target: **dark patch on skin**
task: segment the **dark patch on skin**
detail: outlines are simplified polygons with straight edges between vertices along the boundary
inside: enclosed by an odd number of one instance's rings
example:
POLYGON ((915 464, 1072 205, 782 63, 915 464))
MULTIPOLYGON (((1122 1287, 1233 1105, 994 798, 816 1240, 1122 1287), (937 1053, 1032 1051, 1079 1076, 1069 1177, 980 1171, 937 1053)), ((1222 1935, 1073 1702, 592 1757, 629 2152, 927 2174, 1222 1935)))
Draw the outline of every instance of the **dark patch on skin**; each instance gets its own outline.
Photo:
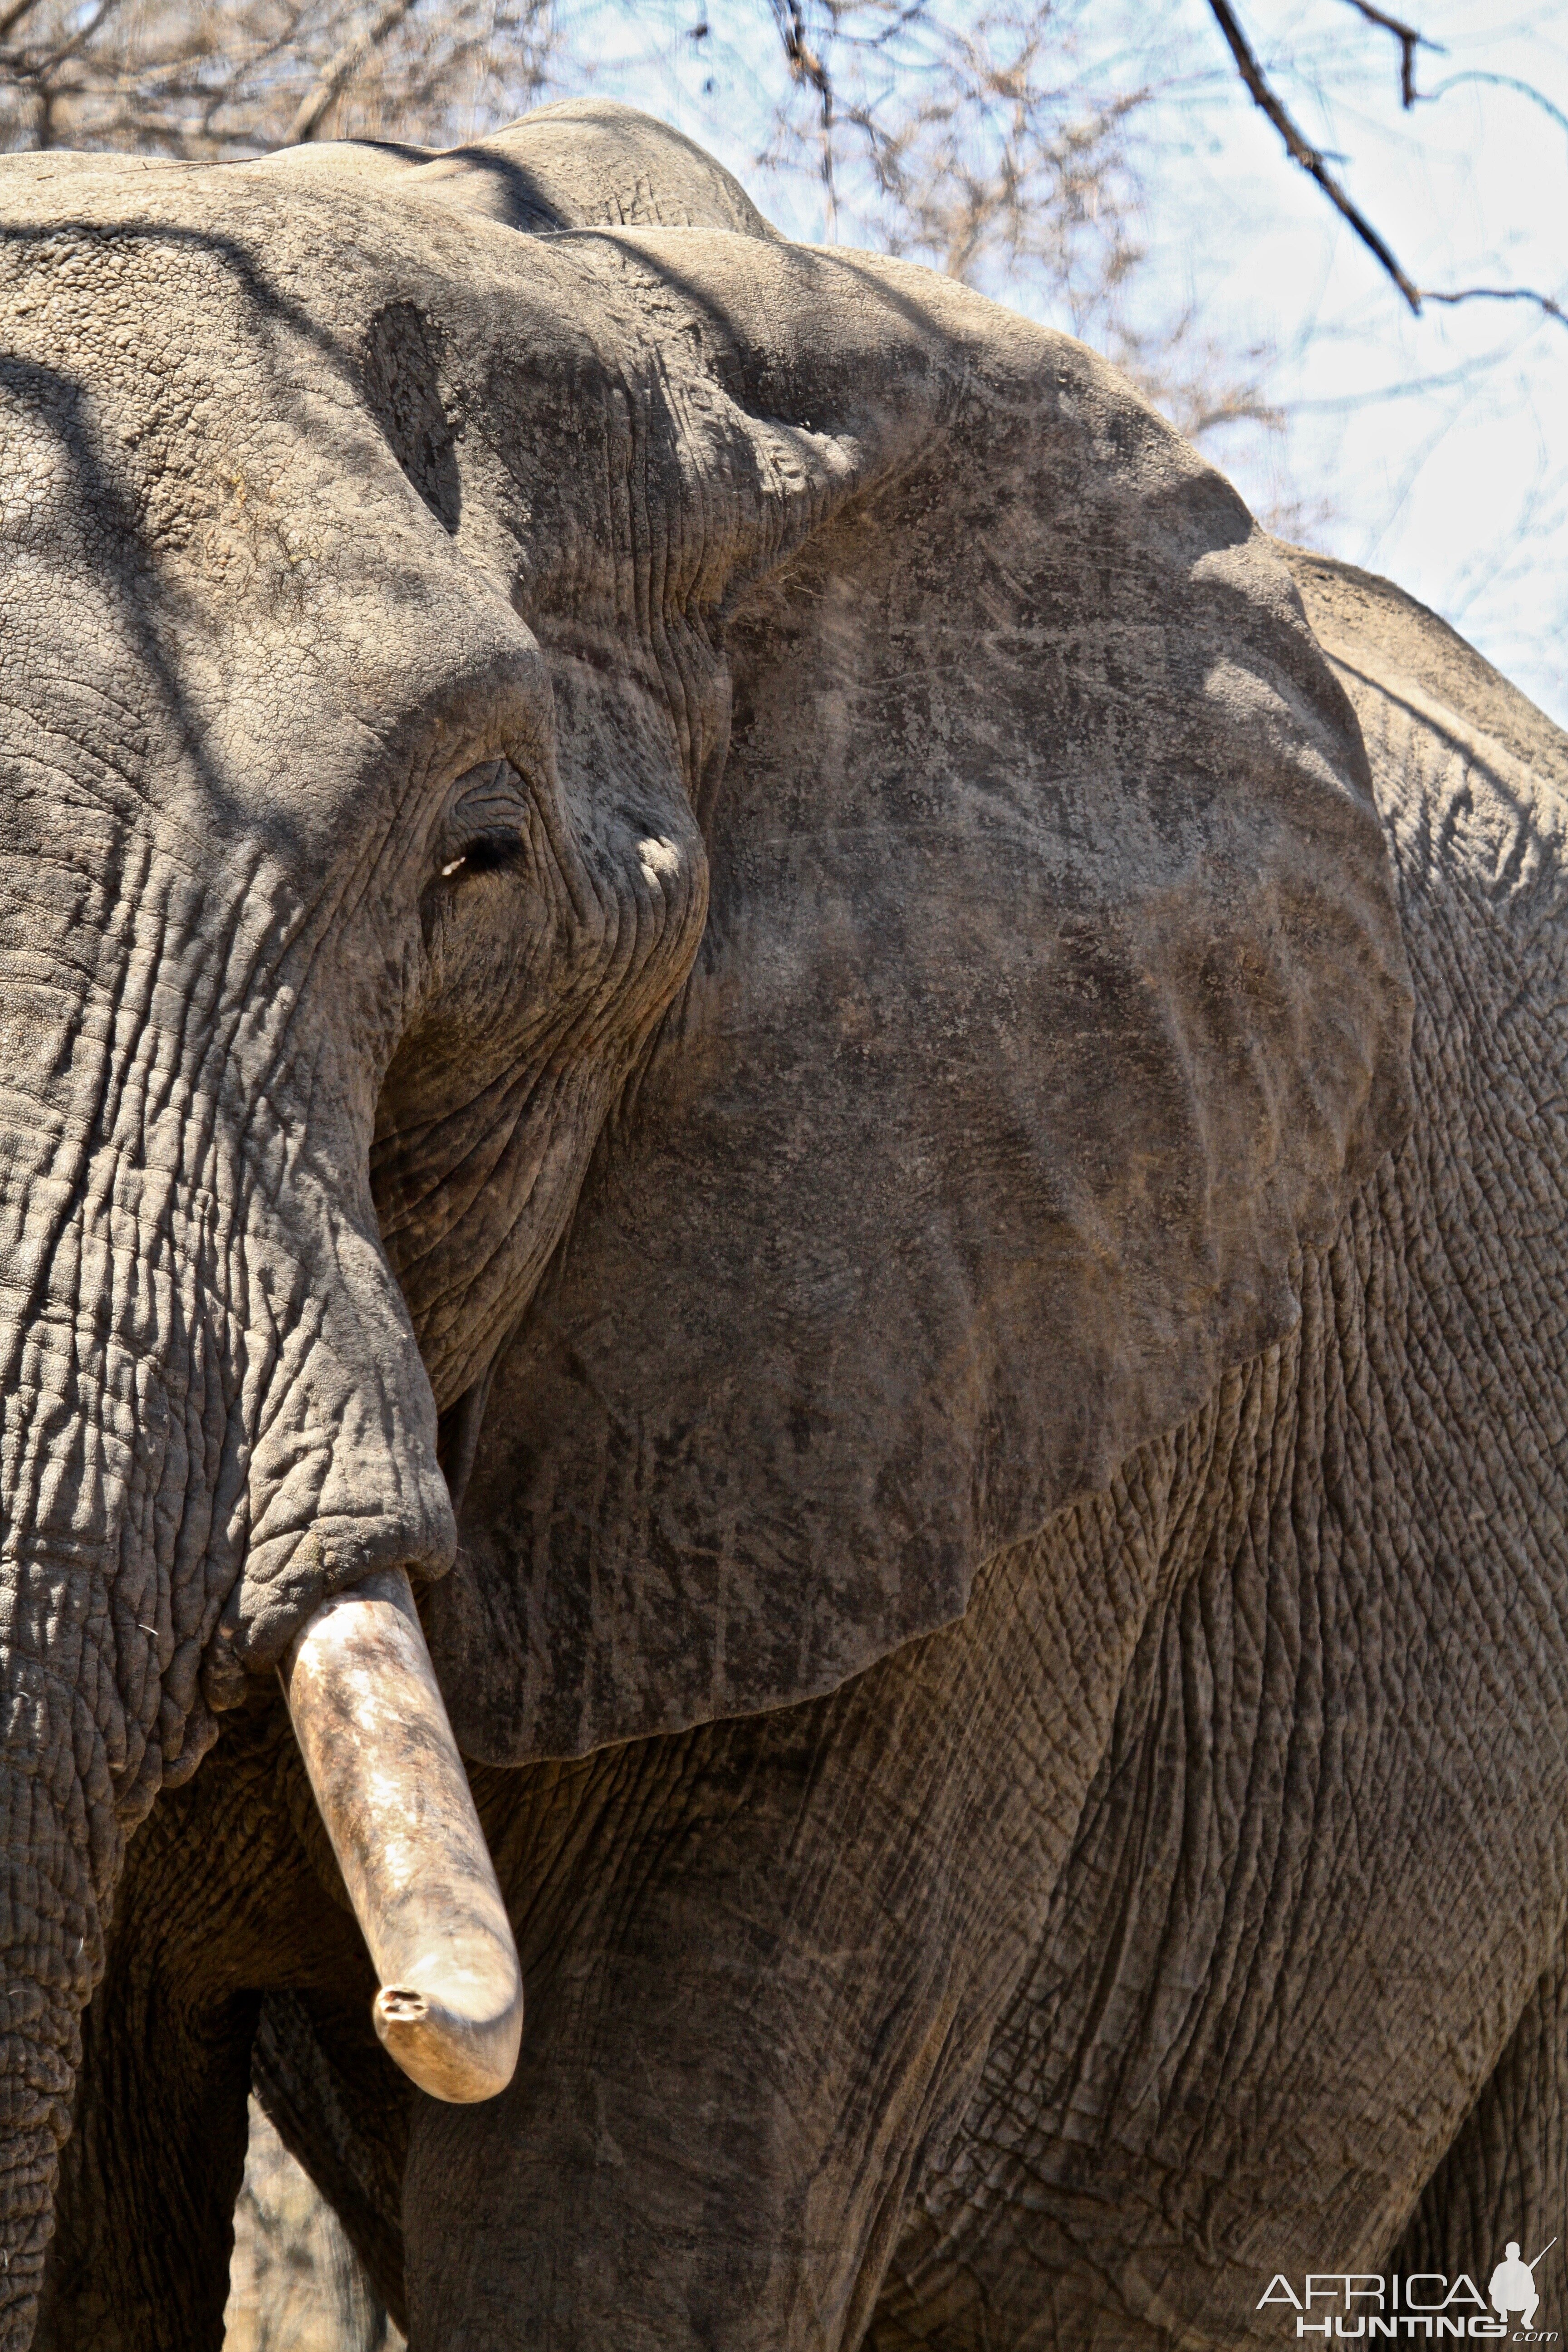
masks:
POLYGON ((459 1515, 477 1452, 493 1371, 493 1364, 439 1417, 437 1424, 437 1459, 451 1495, 454 1515, 459 1515))
POLYGON ((441 333, 414 302, 399 300, 384 305, 372 319, 365 341, 363 375, 367 400, 401 468, 424 502, 448 532, 456 533, 461 514, 461 488, 456 456, 456 432, 447 415, 440 383, 441 333))

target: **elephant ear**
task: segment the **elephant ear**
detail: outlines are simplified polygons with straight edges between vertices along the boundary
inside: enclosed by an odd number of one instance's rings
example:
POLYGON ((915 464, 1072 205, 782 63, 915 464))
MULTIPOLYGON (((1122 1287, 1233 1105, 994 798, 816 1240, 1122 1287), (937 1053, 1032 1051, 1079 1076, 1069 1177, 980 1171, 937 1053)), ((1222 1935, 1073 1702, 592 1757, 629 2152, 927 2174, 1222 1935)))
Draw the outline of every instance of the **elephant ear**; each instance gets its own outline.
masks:
POLYGON ((963 1613, 977 1566, 1107 1479, 1129 1451, 1194 1412, 1226 1368, 1281 1340, 1299 1318, 1295 1270, 1406 1124, 1410 1002, 1392 880, 1358 730, 1283 568, 1226 484, 1094 356, 920 270, 854 257, 696 238, 640 242, 730 339, 715 367, 763 433, 858 455, 851 490, 821 498, 818 525, 764 570, 739 552, 721 623, 736 698, 729 761, 710 813, 711 915, 695 971, 596 1155, 566 1247, 498 1371, 466 1504, 458 1570, 430 1596, 432 1644, 468 1753, 510 1763, 801 1700, 963 1613))

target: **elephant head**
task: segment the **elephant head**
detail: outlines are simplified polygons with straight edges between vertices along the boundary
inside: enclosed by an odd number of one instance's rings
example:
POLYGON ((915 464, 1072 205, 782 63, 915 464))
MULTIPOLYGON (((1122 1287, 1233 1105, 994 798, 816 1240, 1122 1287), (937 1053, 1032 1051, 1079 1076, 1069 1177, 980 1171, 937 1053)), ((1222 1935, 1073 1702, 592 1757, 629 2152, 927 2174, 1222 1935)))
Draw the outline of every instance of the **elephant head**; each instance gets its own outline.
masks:
POLYGON ((160 1789, 193 1771, 245 1680, 277 1667, 329 1601, 410 1570, 461 1745, 491 1762, 561 1754, 818 1693, 963 1612, 976 1564, 1043 1521, 1295 1321, 1294 1267, 1404 1121, 1409 1008, 1396 914, 1356 727, 1284 572, 1230 488, 1091 353, 910 266, 782 243, 717 167, 642 117, 575 106, 451 157, 344 148, 220 170, 40 157, 5 163, 0 698, 0 1185, 11 2304, 25 2312, 47 2231, 47 2182, 122 1840, 160 1789))

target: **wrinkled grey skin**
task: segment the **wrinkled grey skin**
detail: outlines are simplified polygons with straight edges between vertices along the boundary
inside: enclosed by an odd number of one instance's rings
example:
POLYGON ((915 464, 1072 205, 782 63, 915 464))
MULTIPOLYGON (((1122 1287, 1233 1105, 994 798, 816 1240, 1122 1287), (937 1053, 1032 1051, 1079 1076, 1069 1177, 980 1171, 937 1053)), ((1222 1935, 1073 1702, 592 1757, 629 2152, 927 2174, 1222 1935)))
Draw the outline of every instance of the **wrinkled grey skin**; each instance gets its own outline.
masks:
POLYGON ((1223 2347, 1277 2340, 1256 2302, 1276 2269, 1472 2268, 1568 2225, 1562 2028, 1565 1873, 1563 739, 1446 629, 1384 584, 1265 541, 1226 487, 1092 356, 915 268, 784 246, 710 162, 642 117, 576 105, 455 157, 345 148, 216 171, 46 156, 4 164, 0 1196, 7 1965, 0 2342, 117 2349, 217 2344, 249 2079, 338 2210, 415 2347, 1223 2347), (446 2108, 408 2089, 373 2042, 369 1972, 278 1705, 270 1668, 318 1598, 407 1561, 518 1929, 531 2009, 517 2081, 488 2106, 446 2108))

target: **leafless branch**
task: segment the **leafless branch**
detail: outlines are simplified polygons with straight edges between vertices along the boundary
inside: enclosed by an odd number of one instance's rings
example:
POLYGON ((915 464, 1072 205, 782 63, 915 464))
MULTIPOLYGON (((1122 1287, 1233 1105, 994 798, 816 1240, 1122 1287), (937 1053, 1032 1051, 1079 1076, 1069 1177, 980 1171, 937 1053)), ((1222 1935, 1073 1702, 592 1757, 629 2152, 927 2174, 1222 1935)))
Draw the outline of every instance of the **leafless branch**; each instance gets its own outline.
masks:
POLYGON ((1475 287, 1448 291, 1423 289, 1421 292, 1424 300, 1442 305, 1456 305, 1478 300, 1520 302, 1533 306, 1545 315, 1568 326, 1568 310, 1553 299, 1533 289, 1514 288, 1475 287))
POLYGON ((820 100, 819 157, 820 170, 830 235, 836 235, 838 206, 834 167, 834 89, 826 66, 808 41, 801 0, 769 0, 793 80, 816 89, 820 100))
MULTIPOLYGON (((1226 37, 1243 80, 1254 100, 1278 130, 1291 158, 1315 180, 1395 284, 1413 313, 1419 315, 1425 301, 1447 306, 1487 300, 1523 302, 1568 326, 1568 311, 1553 299, 1532 289, 1480 287, 1445 290, 1416 287, 1387 245, 1329 170, 1324 156, 1307 141, 1269 84, 1227 1, 1209 0, 1210 8, 1226 37)), ((1433 46, 1414 30, 1361 0, 1347 0, 1363 16, 1414 45, 1405 50, 1406 88, 1415 45, 1433 46)), ((1557 110, 1542 99, 1548 111, 1563 122, 1557 110)), ((1539 97, 1528 85, 1519 84, 1530 95, 1539 97)), ((1501 80, 1512 78, 1476 77, 1501 80)))
POLYGON ((1568 135, 1568 116, 1533 85, 1517 77, 1481 69, 1468 69, 1447 77, 1431 91, 1418 94, 1422 103, 1433 103, 1458 86, 1468 83, 1480 83, 1510 89, 1529 100, 1547 114, 1564 133, 1568 135))
POLYGON ((1182 427, 1194 442, 1222 427, 1245 422, 1257 424, 1274 433, 1281 430, 1285 422, 1284 413, 1277 404, 1256 398, 1226 395, 1210 404, 1198 407, 1182 418, 1182 427))
POLYGON ((831 125, 833 96, 831 83, 823 61, 808 42, 802 7, 796 0, 769 0, 792 74, 797 79, 807 82, 818 91, 822 100, 825 127, 831 125))
POLYGON ((1415 51, 1422 47, 1441 54, 1441 46, 1430 40, 1417 29, 1387 14, 1366 0, 1345 0, 1364 20, 1391 34, 1400 45, 1401 58, 1400 87, 1402 106, 1407 110, 1413 108, 1418 97, 1415 85, 1415 51))
POLYGON ((1273 123, 1292 160, 1316 182, 1398 289, 1414 314, 1420 314, 1423 297, 1386 244, 1330 171, 1324 155, 1307 140, 1270 86, 1227 0, 1209 0, 1210 8, 1226 40, 1244 83, 1258 106, 1273 123))
POLYGON ((100 0, 98 8, 91 16, 83 17, 65 41, 39 63, 37 68, 40 80, 88 48, 102 26, 122 6, 122 0, 100 0))
POLYGON ((0 149, 52 143, 171 153, 195 160, 268 152, 303 135, 395 133, 437 146, 515 117, 541 95, 550 56, 561 46, 568 0, 0 0, 0 149))
POLYGON ((331 59, 297 111, 287 136, 286 145, 313 141, 336 100, 366 60, 412 12, 418 0, 386 0, 368 27, 343 44, 331 59))

